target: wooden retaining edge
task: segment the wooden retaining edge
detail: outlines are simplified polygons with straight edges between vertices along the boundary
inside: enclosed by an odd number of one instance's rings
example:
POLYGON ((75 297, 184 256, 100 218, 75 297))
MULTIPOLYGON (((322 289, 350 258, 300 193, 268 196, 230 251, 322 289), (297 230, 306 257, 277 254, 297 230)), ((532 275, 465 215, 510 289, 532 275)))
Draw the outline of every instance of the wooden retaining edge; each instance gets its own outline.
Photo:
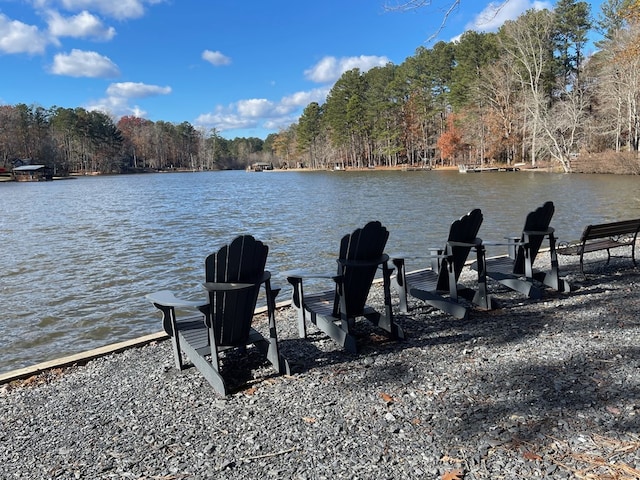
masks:
MULTIPOLYGON (((94 359, 120 352, 133 348, 141 347, 148 344, 169 339, 168 334, 162 331, 133 339, 116 343, 79 353, 40 363, 30 366, 0 374, 0 385, 27 378, 41 374, 52 369, 68 367, 74 365, 83 365, 94 359)), ((276 304, 276 308, 282 308, 290 305, 291 301, 287 300, 276 304)), ((255 314, 266 313, 266 306, 255 309, 255 314)))
POLYGON ((3 384, 37 375, 52 369, 66 367, 78 364, 85 364, 91 360, 129 349, 146 345, 153 342, 166 340, 169 336, 164 332, 159 332, 134 339, 108 345, 87 351, 44 362, 2 374, 0 374, 0 385, 3 384))

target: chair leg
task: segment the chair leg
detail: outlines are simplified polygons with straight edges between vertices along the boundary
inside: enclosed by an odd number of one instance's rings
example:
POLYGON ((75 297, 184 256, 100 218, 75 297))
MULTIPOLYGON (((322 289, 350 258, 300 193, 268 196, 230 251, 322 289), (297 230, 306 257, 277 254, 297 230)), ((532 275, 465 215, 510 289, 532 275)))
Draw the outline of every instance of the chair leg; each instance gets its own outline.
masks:
POLYGON ((451 315, 452 316, 457 319, 468 319, 468 310, 464 305, 435 293, 434 293, 414 288, 409 291, 411 295, 425 302, 429 305, 451 315))
POLYGON ((519 278, 508 278, 508 277, 498 281, 510 289, 523 294, 532 299, 536 300, 542 298, 543 294, 542 289, 534 285, 532 281, 517 279, 519 278))
POLYGON ((554 234, 549 234, 550 249, 551 271, 546 275, 543 281, 544 284, 560 292, 570 292, 570 285, 564 280, 559 277, 559 264, 556 249, 556 240, 554 234))
POLYGON ((480 308, 490 310, 493 308, 493 304, 492 297, 489 295, 487 285, 487 279, 485 255, 485 248, 481 245, 476 248, 477 255, 476 266, 478 279, 477 280, 477 288, 471 301, 480 308))
POLYGON ((177 324, 175 312, 175 307, 164 305, 158 303, 154 303, 154 306, 162 312, 163 318, 163 327, 166 333, 170 336, 174 358, 175 365, 178 370, 183 370, 184 366, 182 360, 182 355, 180 337, 177 331, 177 324))
MULTIPOLYGON (((384 302, 385 314, 383 315, 378 314, 375 323, 379 327, 388 332, 392 338, 400 339, 404 339, 404 334, 402 330, 395 321, 391 298, 391 276, 392 270, 386 262, 382 267, 383 269, 383 284, 384 302)), ((405 293, 405 309, 406 307, 406 291, 405 293)))
POLYGON ((272 289, 269 280, 265 284, 269 325, 269 340, 264 342, 267 346, 266 356, 278 373, 290 375, 290 368, 288 362, 279 352, 275 314, 276 306, 275 299, 280 291, 279 288, 272 289))
MULTIPOLYGON (((316 315, 311 312, 311 320, 317 327, 340 345, 347 351, 351 353, 357 353, 357 346, 355 337, 348 331, 348 327, 341 328, 344 322, 342 320, 331 317, 327 317, 316 315), (339 326, 336 321, 340 322, 339 326)), ((345 321, 348 326, 348 322, 346 319, 345 321)))
POLYGON ((408 313, 408 307, 407 294, 405 270, 404 259, 394 259, 393 263, 396 268, 397 273, 396 274, 391 281, 393 287, 399 295, 399 310, 403 313, 408 313))
POLYGON ((184 366, 182 360, 182 355, 180 347, 179 336, 172 336, 171 339, 175 365, 178 370, 183 370, 184 366))
POLYGON ((184 337, 181 340, 182 347, 189 359, 197 369, 214 389, 218 393, 223 396, 226 396, 228 392, 223 378, 219 371, 219 364, 218 355, 215 346, 211 346, 211 362, 207 361, 204 355, 200 354, 184 337))
POLYGON ((254 344, 258 350, 262 353, 273 366, 277 373, 284 375, 290 375, 291 373, 290 366, 286 358, 279 353, 279 349, 277 339, 272 336, 268 339, 264 339, 254 342, 254 344))
POLYGON ((302 305, 303 293, 302 279, 294 277, 289 277, 288 280, 293 287, 291 304, 297 313, 297 319, 299 338, 306 338, 307 334, 306 329, 306 314, 304 306, 302 305))

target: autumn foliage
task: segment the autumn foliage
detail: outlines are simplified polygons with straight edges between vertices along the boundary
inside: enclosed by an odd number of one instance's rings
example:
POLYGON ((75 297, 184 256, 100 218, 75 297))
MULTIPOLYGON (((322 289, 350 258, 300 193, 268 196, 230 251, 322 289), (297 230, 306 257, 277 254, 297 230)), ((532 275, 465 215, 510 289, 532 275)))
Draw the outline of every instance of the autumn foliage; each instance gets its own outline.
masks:
POLYGON ((458 154, 464 150, 464 146, 462 140, 462 134, 455 124, 456 120, 456 115, 450 114, 447 119, 447 128, 440 136, 437 142, 437 146, 440 151, 441 158, 444 160, 454 160, 458 154))

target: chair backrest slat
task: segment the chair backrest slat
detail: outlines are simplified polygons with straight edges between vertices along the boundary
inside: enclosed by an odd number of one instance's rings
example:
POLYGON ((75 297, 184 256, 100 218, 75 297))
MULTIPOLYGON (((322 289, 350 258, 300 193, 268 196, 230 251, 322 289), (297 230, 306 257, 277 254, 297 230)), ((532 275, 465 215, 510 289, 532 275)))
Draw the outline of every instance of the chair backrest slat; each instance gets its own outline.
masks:
MULTIPOLYGON (((339 259, 352 260, 369 261, 379 259, 383 254, 389 235, 388 230, 378 220, 367 223, 363 228, 358 228, 352 233, 344 236, 341 241, 339 259)), ((344 276, 344 291, 347 302, 347 317, 361 314, 365 306, 368 295, 377 270, 377 266, 357 267, 349 266, 343 267, 339 264, 337 273, 344 276)), ((338 304, 334 305, 334 312, 337 312, 338 304)))
MULTIPOLYGON (((548 201, 534 211, 530 212, 527 216, 523 230, 523 232, 528 231, 539 231, 544 232, 549 228, 555 209, 553 202, 548 201)), ((544 235, 535 235, 529 237, 529 250, 531 265, 533 264, 544 239, 544 235)), ((523 246, 519 246, 517 250, 514 266, 514 273, 521 274, 525 272, 525 252, 523 246)), ((524 232, 520 240, 524 241, 524 232)))
POLYGON ((238 346, 246 344, 249 334, 260 286, 265 270, 268 251, 268 247, 250 235, 236 237, 229 245, 224 246, 214 253, 208 256, 205 261, 205 276, 207 282, 228 283, 251 283, 255 284, 254 288, 237 290, 210 292, 211 319, 217 346, 238 346))
MULTIPOLYGON (((448 241, 454 242, 473 243, 477 236, 483 221, 483 215, 480 209, 474 209, 451 224, 449 232, 448 241)), ((453 258, 456 283, 459 278, 463 268, 467 260, 472 247, 460 246, 451 246, 446 245, 444 250, 445 254, 450 254, 453 258)), ((446 267, 439 270, 437 290, 449 290, 449 279, 446 267)))

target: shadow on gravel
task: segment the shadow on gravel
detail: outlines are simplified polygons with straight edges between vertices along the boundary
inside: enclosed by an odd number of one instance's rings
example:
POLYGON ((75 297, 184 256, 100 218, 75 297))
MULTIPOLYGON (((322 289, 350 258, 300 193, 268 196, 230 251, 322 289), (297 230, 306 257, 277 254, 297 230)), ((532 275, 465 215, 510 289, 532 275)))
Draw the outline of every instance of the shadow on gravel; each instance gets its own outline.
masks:
POLYGON ((636 434, 640 427, 639 410, 640 387, 637 381, 627 381, 614 365, 626 358, 639 358, 640 348, 630 350, 604 349, 572 355, 569 361, 554 361, 534 359, 505 365, 495 370, 490 378, 481 376, 469 378, 469 384, 475 384, 479 393, 478 397, 461 402, 451 402, 452 414, 461 417, 466 428, 461 433, 462 438, 476 436, 485 432, 487 424, 498 426, 490 435, 513 444, 525 442, 539 443, 541 431, 548 436, 555 432, 561 437, 564 431, 580 431, 614 431, 636 434), (461 403, 463 408, 455 407, 461 403))
MULTIPOLYGON (((364 322, 357 323, 360 330, 359 355, 347 354, 319 332, 312 333, 308 339, 287 339, 282 342, 282 349, 295 367, 295 373, 332 367, 332 371, 358 370, 350 389, 368 391, 372 385, 399 397, 409 389, 413 392, 435 390, 443 392, 439 401, 450 417, 463 426, 455 433, 462 439, 488 439, 492 445, 516 446, 529 442, 549 441, 553 435, 581 431, 637 433, 640 429, 640 354, 638 308, 640 301, 637 285, 640 281, 637 270, 620 270, 614 264, 599 269, 603 274, 589 273, 586 278, 572 279, 577 288, 568 293, 549 293, 540 300, 534 301, 498 288, 491 292, 500 300, 501 308, 493 311, 473 311, 467 321, 461 321, 427 308, 417 308, 408 315, 398 315, 397 319, 408 337, 405 341, 392 341, 364 322)), ((432 418, 429 428, 438 429, 432 418)))

